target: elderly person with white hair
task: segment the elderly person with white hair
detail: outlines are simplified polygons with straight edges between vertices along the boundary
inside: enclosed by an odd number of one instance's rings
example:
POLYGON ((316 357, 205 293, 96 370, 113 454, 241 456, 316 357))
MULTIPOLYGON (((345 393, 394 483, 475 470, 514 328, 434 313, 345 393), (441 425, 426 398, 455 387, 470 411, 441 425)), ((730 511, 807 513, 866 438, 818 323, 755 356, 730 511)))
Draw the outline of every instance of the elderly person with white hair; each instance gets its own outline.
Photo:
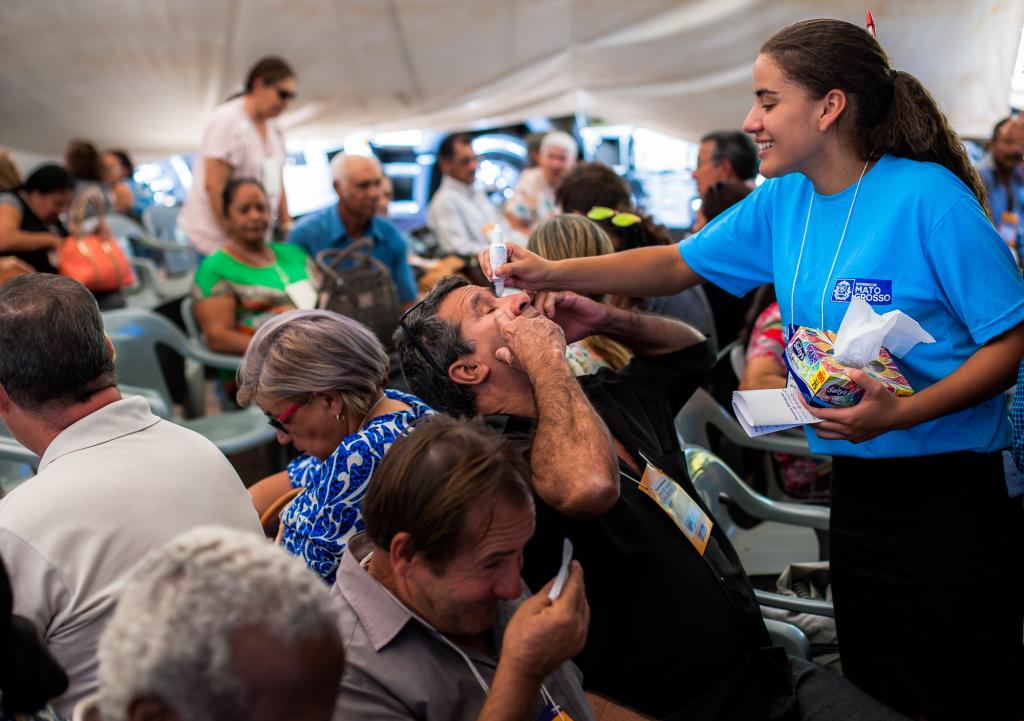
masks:
POLYGON ((375 470, 390 445, 431 409, 414 396, 385 387, 390 361, 376 336, 357 321, 327 310, 297 310, 284 313, 263 324, 252 340, 238 372, 238 401, 242 406, 253 403, 263 410, 282 444, 292 442, 301 454, 282 472, 261 480, 249 489, 258 512, 262 513, 291 489, 302 489, 280 515, 281 543, 288 552, 299 556, 328 582, 333 582, 340 558, 350 537, 364 528, 361 510, 362 501, 375 470))
POLYGON ((101 721, 230 721, 327 720, 332 716, 345 656, 335 621, 339 610, 322 583, 296 560, 259 538, 222 528, 199 527, 152 551, 132 572, 123 589, 117 609, 99 642, 100 686, 99 696, 81 703, 76 715, 94 719, 97 705, 101 721))
POLYGON ((528 235, 538 224, 559 213, 555 193, 563 177, 575 164, 578 153, 578 144, 572 136, 562 131, 554 131, 546 134, 541 141, 538 166, 524 170, 520 176, 513 195, 504 206, 505 215, 512 227, 528 235))
POLYGON ((288 237, 288 242, 301 246, 312 258, 326 248, 344 248, 363 238, 370 238, 373 243, 372 255, 388 267, 397 290, 399 301, 406 308, 417 299, 416 285, 407 259, 408 253, 407 243, 399 230, 387 220, 377 214, 382 194, 383 175, 379 161, 373 156, 348 155, 339 153, 332 158, 330 165, 334 189, 338 197, 338 203, 310 213, 297 222, 288 237))

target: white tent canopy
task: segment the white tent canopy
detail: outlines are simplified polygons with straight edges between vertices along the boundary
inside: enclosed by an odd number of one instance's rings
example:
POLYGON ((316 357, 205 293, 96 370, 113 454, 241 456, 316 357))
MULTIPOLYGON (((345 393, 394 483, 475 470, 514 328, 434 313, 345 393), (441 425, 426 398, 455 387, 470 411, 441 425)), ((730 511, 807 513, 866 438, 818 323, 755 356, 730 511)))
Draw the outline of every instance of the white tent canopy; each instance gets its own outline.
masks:
MULTIPOLYGON (((0 4, 0 130, 0 143, 28 155, 58 157, 70 137, 88 138, 101 147, 121 146, 146 159, 194 150, 211 108, 238 89, 249 66, 262 55, 279 54, 297 70, 300 96, 284 119, 291 138, 340 137, 353 130, 411 128, 462 129, 489 126, 535 116, 580 112, 612 122, 634 123, 693 140, 710 129, 739 126, 751 103, 750 69, 761 42, 787 23, 810 17, 835 17, 863 24, 863 2, 779 0, 366 0, 97 0, 71 3, 52 0, 6 0, 0 4)), ((1010 79, 1024 21, 1024 2, 1015 0, 871 0, 880 39, 896 67, 917 74, 932 91, 961 135, 986 137, 994 121, 1007 113, 1010 79)))

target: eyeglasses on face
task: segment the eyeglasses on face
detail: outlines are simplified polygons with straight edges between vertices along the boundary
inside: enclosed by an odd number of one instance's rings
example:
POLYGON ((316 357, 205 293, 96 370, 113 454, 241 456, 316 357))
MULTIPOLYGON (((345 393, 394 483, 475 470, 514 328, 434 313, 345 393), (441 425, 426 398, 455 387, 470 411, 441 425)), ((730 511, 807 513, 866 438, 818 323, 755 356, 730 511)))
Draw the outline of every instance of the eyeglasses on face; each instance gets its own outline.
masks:
POLYGON ((594 206, 585 216, 591 220, 600 221, 610 220, 611 223, 617 227, 629 227, 635 225, 641 221, 641 217, 636 214, 628 212, 617 211, 611 208, 600 206, 594 206))
POLYGON ((269 425, 276 430, 287 434, 288 430, 284 425, 305 402, 295 402, 279 415, 275 417, 265 412, 267 419, 269 425))
POLYGON ((448 374, 435 359, 408 325, 405 320, 412 312, 420 307, 425 301, 425 299, 419 301, 402 314, 399 319, 399 325, 405 335, 413 344, 416 350, 432 369, 442 376, 447 377, 448 374))
POLYGON ((275 87, 275 90, 280 100, 284 102, 290 101, 296 98, 296 93, 292 91, 279 87, 275 87))

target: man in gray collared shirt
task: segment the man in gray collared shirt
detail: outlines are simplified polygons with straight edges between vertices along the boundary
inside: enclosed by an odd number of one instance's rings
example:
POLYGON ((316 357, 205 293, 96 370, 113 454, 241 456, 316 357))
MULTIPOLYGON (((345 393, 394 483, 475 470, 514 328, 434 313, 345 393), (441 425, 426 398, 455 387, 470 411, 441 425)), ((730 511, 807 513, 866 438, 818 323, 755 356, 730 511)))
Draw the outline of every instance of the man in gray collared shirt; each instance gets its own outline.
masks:
POLYGON ((548 721, 561 710, 575 721, 594 719, 583 693, 579 671, 568 661, 585 643, 589 614, 580 566, 573 561, 563 592, 553 602, 548 595, 552 583, 530 598, 525 596, 520 574, 523 548, 534 531, 534 508, 527 480, 529 469, 519 452, 486 426, 439 416, 423 421, 411 435, 394 443, 377 471, 362 506, 367 532, 352 538, 342 559, 333 593, 342 603, 340 628, 347 655, 335 719, 412 719, 458 721, 548 721))

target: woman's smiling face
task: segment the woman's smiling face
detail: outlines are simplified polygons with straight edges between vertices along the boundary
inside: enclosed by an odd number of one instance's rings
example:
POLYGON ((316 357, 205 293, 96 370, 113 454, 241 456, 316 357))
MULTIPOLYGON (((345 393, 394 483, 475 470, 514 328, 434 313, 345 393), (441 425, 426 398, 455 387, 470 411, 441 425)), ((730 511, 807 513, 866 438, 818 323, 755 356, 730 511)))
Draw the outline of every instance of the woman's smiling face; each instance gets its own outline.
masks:
POLYGON ((760 173, 766 177, 777 177, 794 172, 806 172, 814 163, 816 157, 824 148, 824 136, 817 123, 824 111, 823 102, 813 100, 804 88, 788 80, 775 60, 768 55, 760 54, 755 62, 753 72, 754 103, 743 124, 743 130, 752 134, 759 147, 760 173))

